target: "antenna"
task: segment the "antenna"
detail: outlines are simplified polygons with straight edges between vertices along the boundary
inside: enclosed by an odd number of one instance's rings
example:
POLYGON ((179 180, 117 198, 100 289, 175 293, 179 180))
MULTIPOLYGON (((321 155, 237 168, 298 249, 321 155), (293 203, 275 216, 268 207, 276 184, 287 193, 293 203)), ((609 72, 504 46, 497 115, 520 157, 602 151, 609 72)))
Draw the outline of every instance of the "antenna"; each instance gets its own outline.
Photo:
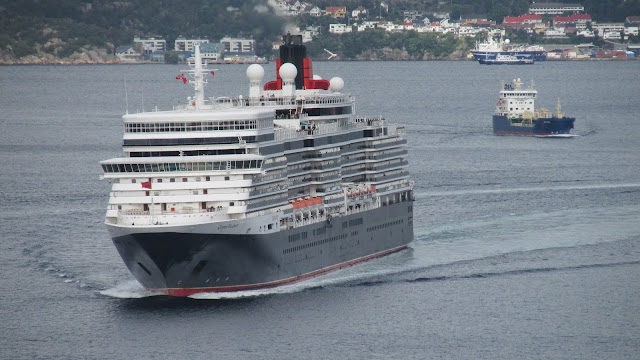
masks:
POLYGON ((127 88, 126 77, 124 77, 124 81, 125 95, 125 102, 126 106, 125 113, 128 114, 128 97, 127 88))

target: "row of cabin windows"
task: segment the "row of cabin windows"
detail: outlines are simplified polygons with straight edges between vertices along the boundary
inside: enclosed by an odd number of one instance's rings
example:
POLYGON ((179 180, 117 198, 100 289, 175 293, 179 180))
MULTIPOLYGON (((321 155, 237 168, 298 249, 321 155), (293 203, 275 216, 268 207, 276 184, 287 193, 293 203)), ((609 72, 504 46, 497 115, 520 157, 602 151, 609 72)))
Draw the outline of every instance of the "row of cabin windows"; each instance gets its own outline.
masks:
POLYGON ((333 242, 340 239, 344 239, 348 237, 347 233, 342 235, 331 237, 316 241, 306 244, 301 245, 286 249, 283 250, 283 254, 286 254, 313 247, 333 242))
POLYGON ((307 239, 308 234, 307 234, 306 230, 305 232, 294 234, 288 236, 288 241, 291 242, 295 242, 295 241, 307 239))
POLYGON ((262 160, 247 160, 245 161, 226 161, 204 162, 172 163, 133 164, 102 164, 103 171, 106 173, 115 173, 162 172, 185 171, 199 171, 222 170, 249 169, 260 169, 262 165, 262 160))
POLYGON ((367 232, 377 231, 378 230, 390 227, 394 225, 403 224, 404 222, 403 218, 399 220, 397 220, 390 222, 382 224, 381 224, 367 228, 367 232))
POLYGON ((147 152, 149 151, 141 152, 130 152, 128 157, 153 157, 186 156, 195 156, 218 155, 228 155, 245 154, 247 153, 246 149, 222 149, 220 150, 203 150, 181 151, 163 151, 147 152))
MULTIPOLYGON (((238 130, 243 130, 258 129, 258 120, 232 120, 230 121, 213 121, 191 122, 150 123, 125 123, 125 133, 168 132, 181 132, 204 131, 238 130)), ((267 124, 273 123, 269 117, 267 124)))
MULTIPOLYGON (((163 179, 161 178, 157 178, 159 179, 149 179, 149 182, 163 183, 163 179)), ((188 182, 188 177, 184 177, 180 179, 183 182, 188 182)), ((210 176, 206 176, 205 178, 204 176, 204 181, 210 181, 211 177, 210 176)), ((169 182, 173 183, 176 182, 176 178, 171 178, 170 177, 169 182)), ((135 179, 131 179, 131 183, 137 183, 137 179, 133 178, 135 179)), ((225 176, 224 179, 226 181, 230 180, 230 176, 225 176)), ((196 178, 196 181, 200 181, 200 178, 196 178)), ((204 189, 205 193, 206 195, 206 189, 204 189)))

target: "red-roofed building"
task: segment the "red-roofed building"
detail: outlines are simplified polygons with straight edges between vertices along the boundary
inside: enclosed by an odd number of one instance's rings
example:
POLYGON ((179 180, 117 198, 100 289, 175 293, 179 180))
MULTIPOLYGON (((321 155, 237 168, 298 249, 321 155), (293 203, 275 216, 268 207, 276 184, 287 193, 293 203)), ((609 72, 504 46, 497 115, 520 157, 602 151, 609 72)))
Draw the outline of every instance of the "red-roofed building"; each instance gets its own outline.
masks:
POLYGON ((587 23, 591 21, 591 15, 587 14, 574 14, 570 16, 558 16, 554 17, 553 24, 554 28, 576 27, 582 29, 586 28, 587 23))
POLYGON ((542 21, 542 15, 538 14, 525 14, 527 15, 523 15, 515 17, 505 17, 503 23, 522 24, 530 24, 541 23, 542 21))
POLYGON ((504 17, 504 21, 500 27, 507 29, 513 29, 517 30, 524 29, 530 32, 535 28, 543 26, 542 20, 542 16, 538 14, 526 14, 521 16, 509 17, 504 17))
POLYGON ((326 15, 331 16, 335 18, 344 18, 346 14, 346 7, 326 7, 325 11, 326 15))

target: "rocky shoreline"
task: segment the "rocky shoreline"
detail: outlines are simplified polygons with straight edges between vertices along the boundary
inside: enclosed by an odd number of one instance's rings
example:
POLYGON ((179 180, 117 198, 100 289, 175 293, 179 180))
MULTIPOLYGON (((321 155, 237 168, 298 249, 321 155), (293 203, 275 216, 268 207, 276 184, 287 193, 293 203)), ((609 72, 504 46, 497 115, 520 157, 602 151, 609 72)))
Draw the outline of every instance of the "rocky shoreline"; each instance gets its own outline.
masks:
MULTIPOLYGON (((110 50, 102 48, 91 48, 81 52, 77 52, 68 57, 58 57, 52 54, 38 50, 36 54, 23 57, 17 58, 12 54, 3 54, 0 50, 0 65, 70 65, 93 64, 140 64, 159 63, 157 62, 144 61, 138 62, 124 62, 117 58, 110 50)), ((447 57, 436 57, 427 53, 420 56, 411 56, 406 50, 402 49, 383 48, 378 50, 370 50, 359 55, 353 59, 342 59, 338 58, 334 60, 359 61, 413 61, 436 60, 468 60, 468 52, 459 48, 447 57)), ((327 60, 323 56, 314 60, 327 60)))
MULTIPOLYGON (((122 64, 130 65, 134 64, 164 64, 160 62, 143 61, 137 62, 123 62, 114 55, 108 49, 92 48, 79 53, 75 53, 68 57, 61 58, 51 54, 39 51, 37 55, 31 55, 20 58, 15 58, 15 56, 0 53, 0 65, 89 65, 122 64)), ((383 48, 378 50, 369 50, 359 55, 353 59, 345 59, 337 58, 330 61, 474 61, 468 49, 459 48, 448 56, 438 57, 428 53, 420 56, 411 56, 406 50, 402 49, 383 48)), ((640 58, 632 58, 622 59, 608 58, 554 59, 548 58, 547 61, 576 61, 599 60, 637 60, 640 58)), ((315 61, 321 61, 326 60, 326 58, 311 59, 315 61)))
POLYGON ((122 62, 110 51, 104 48, 89 48, 81 52, 77 52, 67 57, 59 57, 49 53, 38 50, 36 54, 23 57, 17 58, 12 54, 8 54, 0 52, 0 65, 68 65, 91 64, 118 64, 122 62))

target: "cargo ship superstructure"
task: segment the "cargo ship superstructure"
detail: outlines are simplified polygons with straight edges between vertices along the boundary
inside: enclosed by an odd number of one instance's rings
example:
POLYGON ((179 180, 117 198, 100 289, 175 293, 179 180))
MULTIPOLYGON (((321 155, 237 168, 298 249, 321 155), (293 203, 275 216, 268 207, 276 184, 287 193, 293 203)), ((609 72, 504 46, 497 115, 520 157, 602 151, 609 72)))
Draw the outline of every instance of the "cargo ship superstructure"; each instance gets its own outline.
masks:
POLYGON ((542 61, 546 60, 546 52, 538 47, 511 46, 508 39, 502 40, 502 38, 495 40, 490 36, 485 42, 476 42, 476 46, 471 52, 475 60, 482 64, 490 65, 513 64, 534 64, 535 61, 542 61))
POLYGON ((509 83, 501 82, 501 89, 493 117, 493 127, 494 133, 503 135, 507 134, 536 136, 547 137, 571 137, 570 131, 574 126, 575 118, 567 117, 562 113, 559 98, 555 115, 549 110, 542 108, 536 108, 535 102, 538 94, 534 87, 533 80, 528 88, 523 87, 522 81, 518 78, 509 83))
POLYGON ((234 97, 204 97, 204 87, 209 77, 197 47, 186 76, 177 77, 195 87, 195 93, 181 108, 124 115, 123 156, 101 162, 105 178, 113 182, 105 221, 114 244, 131 273, 148 290, 181 297, 203 292, 223 292, 273 287, 297 281, 404 249, 413 238, 413 184, 407 171, 405 129, 380 118, 356 117, 353 96, 342 92, 345 82, 337 76, 328 81, 313 75, 312 65, 300 36, 286 35, 276 64, 277 78, 263 85, 264 69, 258 63, 248 67, 249 95, 234 97))

